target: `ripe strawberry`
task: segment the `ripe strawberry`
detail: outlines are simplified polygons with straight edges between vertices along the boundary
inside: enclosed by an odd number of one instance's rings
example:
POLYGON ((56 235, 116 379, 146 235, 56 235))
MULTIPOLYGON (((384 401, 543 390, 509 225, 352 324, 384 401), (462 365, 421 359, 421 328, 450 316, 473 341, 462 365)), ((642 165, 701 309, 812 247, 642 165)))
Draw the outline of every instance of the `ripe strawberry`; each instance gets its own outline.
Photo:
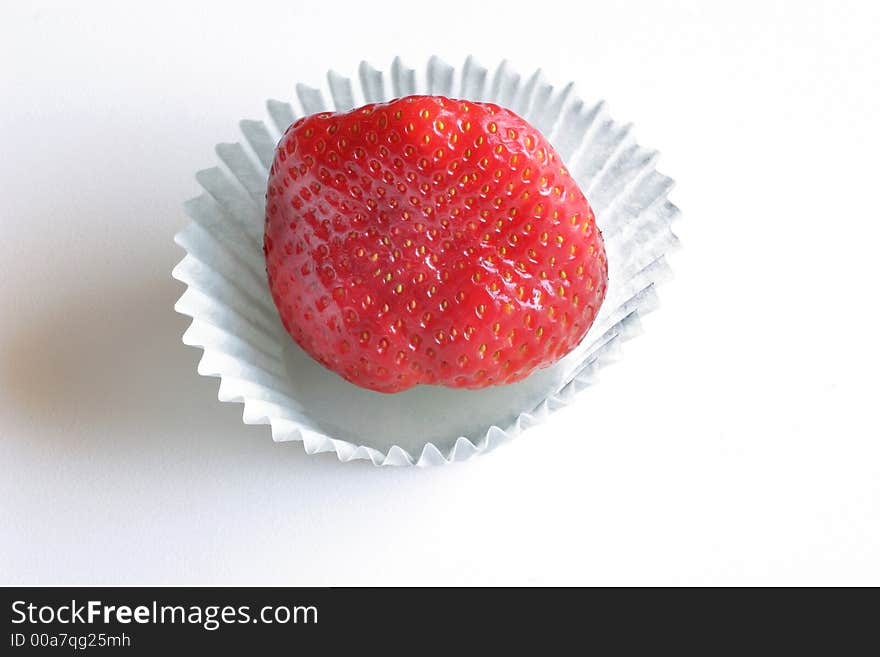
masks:
POLYGON ((270 289, 286 330, 307 353, 354 384, 381 392, 398 392, 420 383, 471 388, 516 381, 564 356, 581 340, 596 316, 607 287, 607 266, 602 239, 589 204, 546 139, 524 119, 496 105, 428 96, 413 96, 341 113, 321 113, 297 120, 286 132, 277 148, 268 184, 264 248, 270 289))

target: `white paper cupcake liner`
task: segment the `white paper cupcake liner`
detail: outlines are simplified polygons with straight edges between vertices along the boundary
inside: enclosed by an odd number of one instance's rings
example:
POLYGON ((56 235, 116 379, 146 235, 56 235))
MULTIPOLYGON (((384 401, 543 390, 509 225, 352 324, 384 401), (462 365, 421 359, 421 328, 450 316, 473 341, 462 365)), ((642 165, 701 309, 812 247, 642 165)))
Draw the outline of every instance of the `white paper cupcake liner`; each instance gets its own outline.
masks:
MULTIPOLYGON (((359 86, 332 71, 327 74, 327 90, 296 84, 301 115, 327 110, 325 90, 337 111, 416 93, 427 93, 499 103, 520 114, 543 132, 558 151, 590 201, 605 239, 609 268, 607 297, 589 333, 575 350, 552 367, 538 371, 521 382, 474 391, 421 386, 390 396, 358 388, 311 360, 293 342, 281 324, 267 286, 262 248, 265 190, 276 142, 298 115, 291 102, 268 100, 270 122, 241 120, 244 143, 218 144, 216 151, 222 164, 195 174, 205 192, 184 205, 192 222, 174 237, 186 254, 172 274, 188 286, 174 308, 193 319, 182 342, 205 350, 197 369, 200 375, 220 377, 219 400, 244 403, 243 421, 248 424, 269 424, 275 441, 302 441, 308 453, 335 451, 340 460, 367 459, 378 465, 440 465, 490 451, 576 399, 578 393, 595 382, 598 370, 618 356, 620 344, 640 332, 639 317, 657 307, 656 286, 671 274, 664 256, 678 244, 670 225, 680 211, 665 198, 674 183, 655 169, 657 154, 636 144, 629 127, 610 118, 603 103, 587 104, 577 96, 571 83, 559 90, 545 81, 540 71, 524 79, 504 62, 491 74, 469 57, 460 71, 433 56, 428 62, 424 81, 395 57, 388 76, 364 61, 358 69, 359 86)), ((526 449, 540 450, 546 447, 533 442, 526 449)))

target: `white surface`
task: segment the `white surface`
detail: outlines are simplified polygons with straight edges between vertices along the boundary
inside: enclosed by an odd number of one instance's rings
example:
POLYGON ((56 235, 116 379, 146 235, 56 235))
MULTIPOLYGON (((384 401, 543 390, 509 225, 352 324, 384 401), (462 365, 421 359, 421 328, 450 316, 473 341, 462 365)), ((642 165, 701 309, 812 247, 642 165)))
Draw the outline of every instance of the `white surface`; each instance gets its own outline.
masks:
POLYGON ((432 4, 320 3, 312 10, 250 2, 235 8, 194 9, 141 3, 124 7, 8 3, 0 10, 2 227, 0 304, 0 581, 8 583, 511 584, 880 584, 880 435, 875 408, 877 396, 876 179, 880 8, 874 3, 609 3, 577 9, 558 22, 546 2, 537 17, 525 5, 455 2, 432 4), (615 116, 635 121, 639 142, 664 152, 659 166, 679 181, 670 199, 686 213, 676 229, 686 247, 671 260, 678 278, 660 290, 663 306, 579 406, 562 411, 528 436, 486 457, 439 470, 385 469, 304 455, 298 444, 273 445, 264 427, 243 427, 236 407, 215 401, 216 383, 194 373, 198 352, 179 344, 187 320, 171 311, 181 288, 168 273, 181 254, 170 238, 185 220, 179 204, 197 191, 191 172, 212 162, 213 143, 234 136, 238 117, 261 114, 262 99, 291 92, 289 81, 321 75, 327 65, 350 72, 361 57, 386 62, 394 51, 411 52, 414 63, 434 51, 457 63, 472 49, 488 65, 507 52, 522 70, 541 62, 552 80, 576 79, 583 94, 606 97, 615 116), (554 457, 574 445, 587 447, 586 465, 554 457), (547 443, 545 456, 527 459, 526 440, 547 443), (428 27, 439 16, 457 27, 448 33, 428 27))

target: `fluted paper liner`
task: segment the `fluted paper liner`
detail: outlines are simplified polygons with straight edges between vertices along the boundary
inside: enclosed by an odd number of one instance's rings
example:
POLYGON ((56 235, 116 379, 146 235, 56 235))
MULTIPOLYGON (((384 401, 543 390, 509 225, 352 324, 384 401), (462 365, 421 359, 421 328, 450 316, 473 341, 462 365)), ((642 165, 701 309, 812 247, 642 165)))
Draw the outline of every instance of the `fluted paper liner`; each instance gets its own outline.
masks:
MULTIPOLYGON (((310 359, 291 339, 280 322, 267 285, 262 244, 266 184, 277 140, 299 114, 289 102, 268 100, 269 121, 241 120, 244 143, 223 143, 215 148, 221 164, 195 174, 205 192, 184 205, 191 222, 174 239, 187 253, 172 274, 188 286, 174 309, 193 318, 182 342, 205 350, 198 367, 199 374, 221 378, 218 399, 244 403, 243 421, 248 424, 269 424, 275 441, 302 441, 308 453, 335 451, 340 460, 367 459, 378 465, 436 465, 462 460, 497 447, 577 398, 578 393, 595 382, 597 370, 617 357, 621 343, 640 332, 639 317, 657 306, 655 287, 670 274, 665 255, 678 244, 670 225, 679 212, 666 198, 673 181, 655 170, 657 154, 640 146, 632 139, 630 126, 611 120, 603 103, 588 104, 576 96, 572 83, 559 90, 545 81, 540 71, 524 79, 504 62, 491 74, 470 57, 460 71, 435 57, 428 61, 424 81, 395 57, 388 75, 362 61, 356 83, 330 71, 325 91, 298 83, 296 93, 302 115, 327 110, 326 91, 338 111, 421 92, 496 103, 510 108, 538 127, 555 147, 591 203, 605 241, 609 271, 608 293, 593 326, 576 349, 552 367, 537 371, 521 382, 476 391, 422 385, 392 396, 358 388, 310 359)), ((527 448, 544 449, 534 442, 527 448)))

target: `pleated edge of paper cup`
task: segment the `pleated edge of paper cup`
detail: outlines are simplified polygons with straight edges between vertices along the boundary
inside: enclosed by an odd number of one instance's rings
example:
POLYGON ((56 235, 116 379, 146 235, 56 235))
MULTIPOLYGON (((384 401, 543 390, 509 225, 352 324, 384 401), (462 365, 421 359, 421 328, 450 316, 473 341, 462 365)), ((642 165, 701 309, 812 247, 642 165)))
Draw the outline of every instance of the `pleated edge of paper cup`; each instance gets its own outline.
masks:
MULTIPOLYGON (((490 452, 544 421, 554 412, 575 402, 584 390, 595 383, 600 369, 620 359, 623 343, 642 333, 641 317, 660 306, 655 287, 666 280, 654 280, 644 290, 639 305, 606 331, 598 341, 607 338, 560 389, 549 395, 533 409, 521 411, 514 422, 505 428, 492 424, 477 443, 461 435, 445 453, 432 442, 426 442, 417 458, 397 444, 385 451, 332 437, 286 418, 274 416, 265 409, 271 405, 235 390, 240 381, 234 377, 203 366, 213 353, 212 347, 186 337, 199 321, 197 314, 180 305, 190 287, 190 274, 187 270, 189 253, 181 241, 186 226, 175 235, 174 241, 187 252, 172 272, 172 277, 187 285, 174 310, 193 319, 182 339, 185 345, 200 348, 204 352, 197 368, 200 375, 220 379, 218 401, 243 404, 242 421, 248 425, 269 425, 275 442, 301 441, 307 455, 334 452, 341 463, 366 459, 376 466, 435 466, 459 462, 490 452)), ((400 56, 393 59, 389 76, 364 60, 359 64, 360 98, 356 98, 350 79, 329 69, 326 89, 296 83, 295 88, 301 113, 297 114, 292 103, 270 99, 266 102, 269 118, 280 136, 297 117, 325 111, 346 111, 370 102, 380 102, 415 93, 428 93, 497 103, 508 107, 534 124, 556 148, 555 129, 563 120, 563 113, 574 104, 585 105, 570 83, 557 92, 555 87, 544 83, 541 68, 527 78, 522 77, 503 59, 490 79, 488 70, 479 65, 473 56, 468 56, 460 72, 436 56, 430 57, 426 67, 424 85, 419 84, 416 70, 407 68, 400 56), (530 110, 544 92, 549 109, 556 111, 553 119, 530 117, 530 110), (325 105, 324 90, 329 91, 334 107, 325 105), (393 93, 384 93, 390 84, 393 93)), ((246 157, 267 167, 266 154, 277 145, 262 121, 240 120, 239 126, 251 150, 246 157)), ((640 174, 653 173, 662 178, 663 191, 651 205, 665 203, 668 224, 680 218, 680 210, 666 198, 674 185, 673 179, 657 172, 653 164, 640 174)), ((621 148, 622 140, 609 155, 603 167, 593 175, 598 178, 621 148)), ((676 243, 660 257, 668 277, 672 275, 664 256, 679 245, 674 233, 670 232, 676 243)), ((599 101, 584 112, 595 115, 605 110, 605 101, 599 101)), ((592 126, 588 126, 577 142, 584 142, 592 126)), ((628 136, 632 125, 622 125, 622 132, 628 136)), ((658 154, 653 152, 652 163, 658 154)))

